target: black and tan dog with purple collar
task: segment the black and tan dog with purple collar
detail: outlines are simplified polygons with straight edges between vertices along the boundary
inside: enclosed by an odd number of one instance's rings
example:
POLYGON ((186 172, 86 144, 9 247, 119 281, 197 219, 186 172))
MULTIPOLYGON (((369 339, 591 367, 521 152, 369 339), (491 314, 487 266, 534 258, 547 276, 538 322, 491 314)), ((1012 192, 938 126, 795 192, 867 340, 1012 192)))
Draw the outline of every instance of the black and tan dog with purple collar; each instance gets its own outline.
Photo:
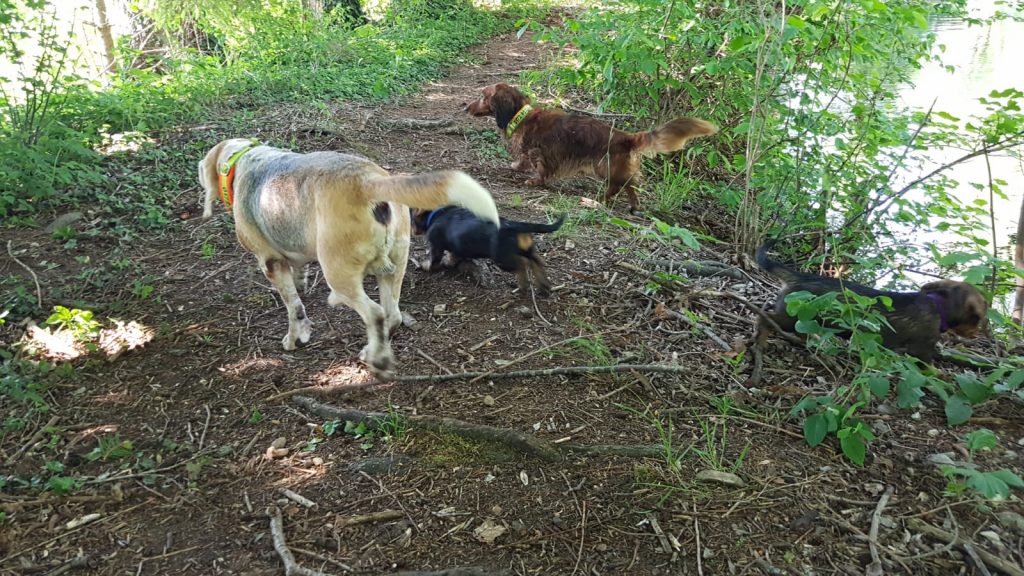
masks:
MULTIPOLYGON (((775 241, 763 243, 756 253, 756 261, 762 269, 783 281, 785 285, 776 297, 774 309, 766 314, 784 331, 793 332, 797 319, 787 314, 785 298, 791 293, 805 291, 818 295, 846 290, 868 297, 886 297, 892 300, 891 310, 878 303, 877 307, 889 323, 880 330, 883 345, 891 349, 904 352, 926 363, 931 363, 936 353, 936 345, 942 333, 951 332, 964 337, 973 337, 984 325, 989 304, 979 290, 964 281, 940 280, 925 284, 917 292, 900 292, 880 290, 856 283, 793 270, 769 258, 768 253, 775 241)), ((760 382, 763 349, 771 329, 770 323, 760 317, 755 334, 753 346, 754 367, 748 383, 752 385, 760 382)))

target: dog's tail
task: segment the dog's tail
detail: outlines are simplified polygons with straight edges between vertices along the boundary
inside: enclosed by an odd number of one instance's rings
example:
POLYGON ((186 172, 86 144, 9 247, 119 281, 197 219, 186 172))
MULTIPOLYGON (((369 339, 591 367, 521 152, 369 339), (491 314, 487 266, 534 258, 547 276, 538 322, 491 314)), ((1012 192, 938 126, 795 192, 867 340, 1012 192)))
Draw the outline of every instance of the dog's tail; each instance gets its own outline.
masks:
POLYGON ((394 202, 418 209, 431 210, 451 205, 463 207, 479 217, 500 226, 498 212, 493 199, 489 192, 471 177, 460 171, 439 171, 415 175, 385 176, 376 176, 366 180, 366 189, 371 201, 387 201, 394 202))
POLYGON ((567 215, 563 214, 553 223, 549 224, 542 224, 504 220, 502 224, 502 229, 517 233, 550 233, 558 230, 564 223, 567 215))
POLYGON ((757 263, 762 269, 787 283, 792 283, 802 279, 799 274, 780 263, 773 260, 768 257, 768 252, 775 244, 777 240, 771 239, 765 241, 756 251, 755 259, 757 263))
POLYGON ((652 131, 635 134, 634 149, 639 152, 648 154, 665 153, 681 150, 689 140, 699 137, 712 135, 719 131, 717 127, 709 122, 694 118, 679 118, 668 122, 652 131))

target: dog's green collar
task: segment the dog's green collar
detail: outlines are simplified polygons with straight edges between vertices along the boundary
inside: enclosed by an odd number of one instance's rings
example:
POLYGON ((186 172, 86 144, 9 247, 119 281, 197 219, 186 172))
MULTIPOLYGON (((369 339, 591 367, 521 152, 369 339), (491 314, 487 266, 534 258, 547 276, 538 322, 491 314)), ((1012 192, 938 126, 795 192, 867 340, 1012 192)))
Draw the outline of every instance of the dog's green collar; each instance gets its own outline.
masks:
POLYGON ((506 127, 506 133, 510 138, 518 126, 521 122, 532 109, 532 105, 526 104, 519 110, 506 127))
POLYGON ((230 209, 233 204, 233 187, 234 171, 235 165, 242 155, 251 149, 259 145, 259 141, 255 139, 251 139, 249 145, 239 150, 233 154, 224 162, 218 167, 219 177, 219 184, 221 197, 226 206, 230 209))

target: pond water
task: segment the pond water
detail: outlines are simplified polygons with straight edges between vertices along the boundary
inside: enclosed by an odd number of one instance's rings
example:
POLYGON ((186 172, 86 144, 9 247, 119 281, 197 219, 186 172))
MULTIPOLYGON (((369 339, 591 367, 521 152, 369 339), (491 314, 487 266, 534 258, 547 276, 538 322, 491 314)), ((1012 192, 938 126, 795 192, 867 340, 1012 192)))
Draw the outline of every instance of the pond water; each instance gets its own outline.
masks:
MULTIPOLYGON (((1013 87, 1024 90, 1024 68, 1020 60, 1024 55, 1024 23, 1004 20, 983 26, 970 25, 964 20, 956 18, 933 18, 931 25, 937 36, 936 46, 945 45, 940 62, 928 62, 900 92, 901 102, 914 109, 925 111, 935 102, 934 110, 948 112, 964 121, 975 114, 985 114, 984 106, 977 101, 993 91, 1013 87), (953 65, 954 71, 947 71, 945 65, 953 65)), ((1005 180, 1006 198, 995 197, 995 231, 1001 257, 1012 258, 1011 235, 1015 234, 1024 190, 1024 163, 1005 151, 990 156, 993 177, 1005 180)), ((949 173, 959 184, 954 195, 963 202, 968 203, 980 198, 987 202, 989 194, 987 189, 988 175, 984 157, 978 157, 952 168, 949 173), (971 183, 985 183, 986 189, 978 190, 971 183)), ((897 188, 936 167, 966 154, 963 149, 934 149, 927 153, 928 166, 920 172, 907 172, 898 176, 893 186, 897 188)), ((981 17, 992 15, 998 7, 995 0, 968 0, 968 8, 972 16, 981 17)), ((956 240, 955 236, 946 236, 934 230, 922 230, 915 234, 914 243, 936 242, 944 245, 956 240)))

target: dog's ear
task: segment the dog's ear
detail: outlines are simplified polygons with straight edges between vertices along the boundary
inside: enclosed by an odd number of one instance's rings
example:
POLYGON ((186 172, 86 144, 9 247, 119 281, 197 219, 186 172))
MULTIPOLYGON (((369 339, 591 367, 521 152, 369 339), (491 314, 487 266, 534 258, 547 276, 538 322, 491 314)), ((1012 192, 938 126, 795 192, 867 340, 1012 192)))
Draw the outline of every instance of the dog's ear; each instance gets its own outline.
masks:
POLYGON ((487 99, 491 98, 495 95, 497 91, 503 85, 499 84, 495 84, 493 85, 487 86, 481 89, 481 92, 484 98, 487 99))
POLYGON ((945 298, 949 298, 951 293, 950 281, 946 280, 941 280, 939 281, 931 282, 924 285, 920 288, 920 292, 924 294, 934 293, 945 298))

